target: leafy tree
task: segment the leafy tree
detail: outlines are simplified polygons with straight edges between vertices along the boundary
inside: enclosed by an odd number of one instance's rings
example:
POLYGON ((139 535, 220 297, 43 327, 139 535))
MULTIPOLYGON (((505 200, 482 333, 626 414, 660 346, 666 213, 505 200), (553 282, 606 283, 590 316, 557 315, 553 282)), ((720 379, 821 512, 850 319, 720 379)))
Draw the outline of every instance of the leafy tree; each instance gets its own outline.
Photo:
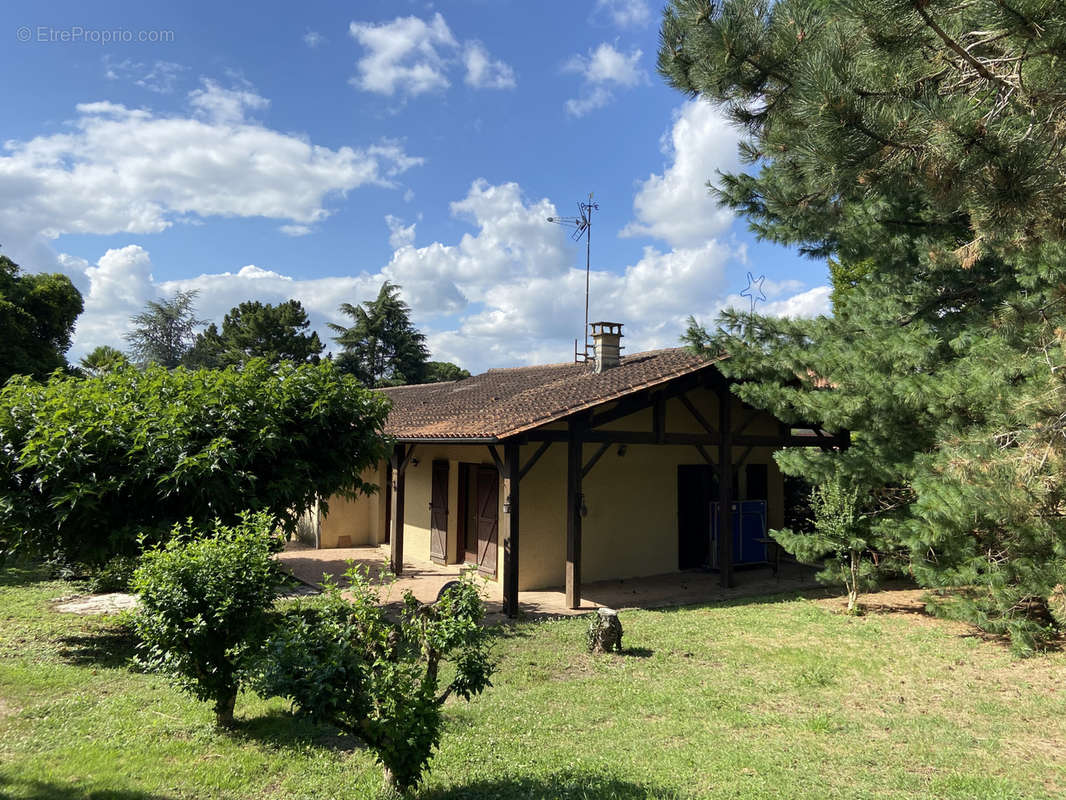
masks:
POLYGON ((255 301, 242 303, 227 313, 223 320, 221 333, 213 323, 197 335, 192 347, 183 360, 186 366, 216 368, 242 364, 253 358, 261 358, 275 365, 283 361, 317 363, 323 347, 316 332, 307 332, 310 326, 307 314, 300 301, 290 300, 276 306, 255 301))
POLYGON ((80 360, 80 366, 88 375, 97 376, 129 366, 129 361, 125 354, 113 347, 102 344, 80 360))
POLYGON ((64 356, 71 345, 71 338, 76 318, 84 309, 82 296, 66 276, 59 274, 20 274, 19 266, 5 256, 0 255, 0 386, 12 375, 18 374, 42 377, 67 365, 64 356))
POLYGON ((361 387, 355 379, 339 374, 332 364, 273 366, 255 359, 239 370, 169 370, 154 364, 143 371, 123 370, 85 379, 54 377, 45 386, 24 378, 14 378, 0 392, 0 553, 21 547, 40 553, 62 553, 68 560, 99 564, 116 554, 137 554, 139 535, 147 545, 166 539, 173 525, 188 519, 202 527, 217 519, 231 525, 242 511, 263 511, 280 520, 285 529, 295 529, 295 518, 319 498, 340 494, 351 497, 376 488, 359 479, 362 471, 388 454, 383 429, 388 400, 361 387))
POLYGON ((744 215, 757 235, 834 262, 834 316, 810 321, 776 320, 727 312, 714 332, 693 324, 687 340, 700 350, 731 353, 721 368, 737 379, 740 397, 787 420, 857 431, 852 448, 841 454, 794 450, 777 455, 783 471, 822 483, 839 467, 855 484, 879 487, 879 503, 869 520, 873 532, 907 549, 911 573, 927 587, 956 588, 949 611, 990 630, 1010 634, 1017 649, 1027 651, 1048 635, 1047 600, 1066 577, 1066 522, 1062 515, 1066 450, 1059 409, 1065 407, 1066 255, 1066 151, 1061 146, 1066 94, 1066 14, 1060 4, 1028 0, 958 4, 904 0, 673 0, 663 14, 659 71, 681 91, 718 103, 749 133, 741 149, 752 170, 718 177, 714 190, 723 203, 744 215))
POLYGON ((167 368, 174 368, 180 365, 195 341, 195 330, 205 323, 195 316, 194 301, 198 294, 197 290, 179 291, 172 298, 148 302, 144 311, 132 317, 133 329, 125 335, 134 359, 143 364, 155 363, 167 368))
POLYGON ((429 361, 426 365, 426 370, 424 378, 424 382, 428 383, 456 381, 471 377, 471 373, 455 364, 449 362, 429 361))
POLYGON ((242 514, 234 526, 216 524, 209 533, 189 526, 176 525, 166 545, 146 550, 134 575, 133 586, 141 601, 134 617, 134 627, 141 640, 142 662, 148 668, 171 675, 179 686, 201 700, 212 701, 219 727, 232 727, 235 702, 247 660, 267 630, 270 612, 281 580, 280 567, 274 555, 282 547, 273 519, 268 514, 242 514))
POLYGON ((848 594, 847 612, 852 613, 858 611, 858 593, 872 576, 877 550, 869 535, 869 529, 864 511, 868 492, 850 482, 847 476, 838 470, 812 491, 810 502, 813 518, 813 529, 809 531, 778 530, 773 532, 773 539, 803 563, 814 564, 825 562, 818 576, 822 582, 843 584, 848 594))
POLYGON ((346 575, 351 584, 343 598, 337 586, 327 584, 324 597, 296 605, 284 612, 265 645, 256 687, 261 694, 286 698, 302 713, 331 724, 368 745, 384 767, 386 784, 403 792, 418 784, 442 735, 441 705, 453 694, 468 701, 489 686, 493 667, 487 647, 487 632, 482 624, 484 609, 477 587, 468 575, 451 586, 433 606, 423 606, 407 590, 398 617, 381 604, 378 594, 390 588, 371 585, 364 569, 353 567, 346 575), (441 690, 441 667, 449 665, 447 685, 441 690))
POLYGON ((354 324, 347 328, 331 323, 330 327, 338 334, 334 339, 344 349, 335 359, 339 369, 355 376, 368 387, 420 383, 424 382, 428 352, 425 343, 425 336, 414 327, 409 318, 410 307, 398 296, 401 287, 386 281, 382 286, 376 299, 354 306, 347 303, 340 305, 340 311, 354 320, 354 324))

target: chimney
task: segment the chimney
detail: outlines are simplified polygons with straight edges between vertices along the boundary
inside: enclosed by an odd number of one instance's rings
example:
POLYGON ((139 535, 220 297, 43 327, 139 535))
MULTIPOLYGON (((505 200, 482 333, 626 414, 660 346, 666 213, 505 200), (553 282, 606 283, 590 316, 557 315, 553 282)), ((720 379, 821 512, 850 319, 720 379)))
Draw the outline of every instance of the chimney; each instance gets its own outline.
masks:
POLYGON ((601 322, 591 323, 593 343, 595 372, 600 373, 620 365, 620 344, 622 324, 613 322, 601 322))

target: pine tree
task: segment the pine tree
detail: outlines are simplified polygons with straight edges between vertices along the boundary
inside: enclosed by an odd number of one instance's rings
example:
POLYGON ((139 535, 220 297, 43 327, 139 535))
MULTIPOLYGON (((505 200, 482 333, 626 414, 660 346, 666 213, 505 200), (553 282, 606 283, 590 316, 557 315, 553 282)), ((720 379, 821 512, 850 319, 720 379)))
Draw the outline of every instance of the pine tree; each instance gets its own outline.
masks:
POLYGON ((429 354, 425 344, 425 336, 414 327, 409 318, 410 308, 399 296, 400 287, 385 280, 376 299, 364 302, 356 307, 347 303, 340 305, 340 311, 354 320, 354 325, 347 327, 334 324, 329 325, 338 335, 333 339, 344 348, 334 361, 340 370, 353 375, 368 387, 424 383, 429 354))
POLYGON ((742 398, 783 418, 854 430, 853 447, 841 454, 791 450, 777 456, 783 470, 819 484, 840 468, 859 484, 878 488, 870 531, 907 552, 909 571, 924 585, 950 591, 940 608, 991 630, 1009 634, 1022 652, 1038 644, 1052 631, 1047 601, 1066 580, 1065 386, 1066 292, 1066 76, 1066 8, 1041 0, 948 2, 901 0, 674 0, 664 12, 658 68, 672 86, 721 105, 749 133, 741 149, 752 170, 718 177, 713 188, 722 202, 744 215, 757 235, 832 262, 834 316, 803 322, 727 313, 713 332, 694 323, 687 338, 695 348, 731 353, 722 369, 746 381, 737 389, 742 398))
POLYGON ((179 367, 195 341, 195 332, 204 322, 196 317, 194 303, 198 294, 197 290, 179 291, 172 298, 148 302, 144 311, 131 317, 132 330, 124 336, 130 347, 130 351, 135 360, 142 365, 156 363, 169 369, 179 367))
POLYGON ((193 367, 219 368, 243 364, 253 358, 262 358, 273 364, 289 361, 296 363, 318 363, 323 347, 316 332, 307 332, 310 326, 307 313, 299 301, 291 300, 276 306, 255 301, 244 302, 230 310, 223 319, 221 331, 213 323, 197 335, 192 347, 184 358, 184 364, 193 367))

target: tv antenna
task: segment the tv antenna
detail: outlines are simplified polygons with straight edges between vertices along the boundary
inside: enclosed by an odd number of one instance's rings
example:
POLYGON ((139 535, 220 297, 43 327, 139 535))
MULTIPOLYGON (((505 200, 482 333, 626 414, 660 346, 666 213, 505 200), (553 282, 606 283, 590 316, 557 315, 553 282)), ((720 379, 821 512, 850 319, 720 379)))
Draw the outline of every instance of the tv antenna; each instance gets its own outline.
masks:
POLYGON ((583 236, 586 241, 586 282, 584 327, 583 331, 584 349, 579 358, 577 339, 575 339, 575 362, 589 361, 589 343, 588 339, 590 266, 592 211, 599 211, 599 205, 593 201, 593 192, 588 194, 588 202, 578 202, 579 215, 575 217, 547 217, 547 221, 572 229, 571 238, 575 242, 580 241, 583 236))

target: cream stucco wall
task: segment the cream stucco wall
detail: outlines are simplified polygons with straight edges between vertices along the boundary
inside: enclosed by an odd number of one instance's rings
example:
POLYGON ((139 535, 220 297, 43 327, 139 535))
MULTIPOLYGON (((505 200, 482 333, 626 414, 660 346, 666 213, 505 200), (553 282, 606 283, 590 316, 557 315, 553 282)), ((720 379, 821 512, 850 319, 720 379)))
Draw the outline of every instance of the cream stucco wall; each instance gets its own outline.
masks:
POLYGON ((384 541, 385 495, 385 470, 383 464, 363 472, 360 479, 379 488, 371 494, 360 494, 354 499, 348 499, 341 496, 334 496, 328 499, 328 511, 319 510, 319 548, 349 547, 376 544, 384 541))

